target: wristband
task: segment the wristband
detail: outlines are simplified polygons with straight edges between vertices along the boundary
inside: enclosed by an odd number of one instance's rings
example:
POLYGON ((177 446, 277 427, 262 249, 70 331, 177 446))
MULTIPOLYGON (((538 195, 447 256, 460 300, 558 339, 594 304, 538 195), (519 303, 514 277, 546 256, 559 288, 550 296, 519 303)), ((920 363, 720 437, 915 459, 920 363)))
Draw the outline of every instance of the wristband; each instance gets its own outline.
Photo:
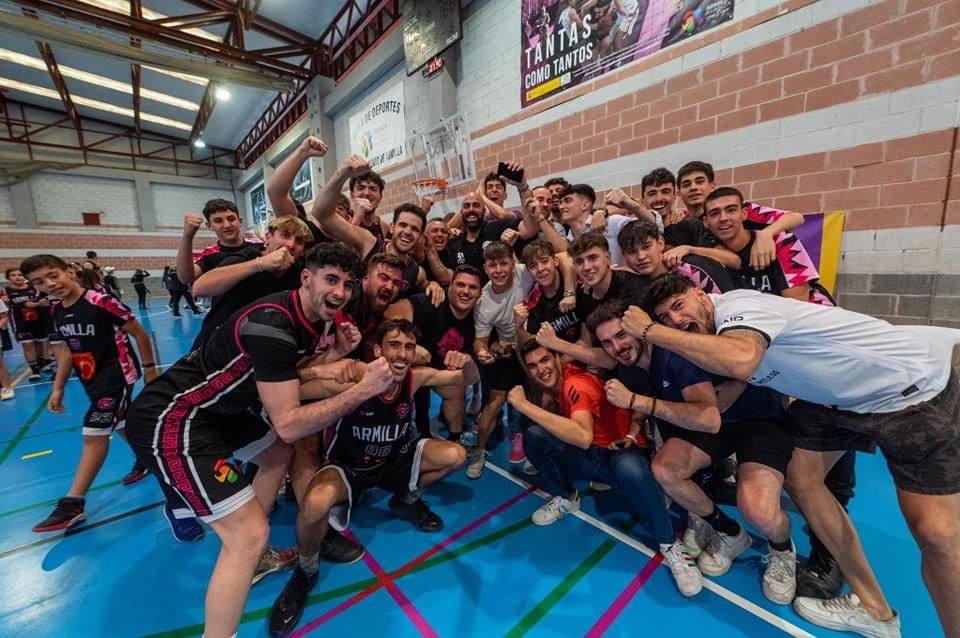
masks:
POLYGON ((631 440, 634 444, 639 445, 638 441, 635 435, 631 433, 628 433, 624 438, 631 440))
POLYGON ((649 415, 650 419, 654 419, 655 417, 657 399, 655 395, 652 399, 651 411, 650 409, 649 415))
POLYGON ((647 343, 647 334, 649 330, 655 323, 651 322, 644 327, 641 331, 637 338, 642 343, 647 343))
POLYGON ((257 271, 259 272, 263 272, 262 266, 261 263, 261 258, 262 257, 258 256, 255 261, 257 267, 257 271))
POLYGON ((567 290, 565 290, 562 295, 562 298, 575 297, 576 295, 575 291, 567 290))
POLYGON ((141 364, 143 368, 155 368, 157 364, 153 363, 144 363, 142 364, 141 364))
POLYGON ((636 398, 636 394, 635 393, 631 393, 631 397, 628 408, 631 412, 632 411, 634 407, 634 403, 636 398))

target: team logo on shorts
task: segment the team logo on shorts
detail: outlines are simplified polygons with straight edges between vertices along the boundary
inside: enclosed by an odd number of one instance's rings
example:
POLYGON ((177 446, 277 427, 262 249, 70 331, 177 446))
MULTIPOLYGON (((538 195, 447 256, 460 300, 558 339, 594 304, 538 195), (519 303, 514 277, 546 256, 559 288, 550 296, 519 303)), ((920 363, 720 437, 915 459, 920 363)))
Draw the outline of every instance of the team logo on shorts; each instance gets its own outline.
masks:
POLYGON ((221 483, 235 483, 239 477, 238 471, 225 459, 219 459, 214 466, 214 475, 217 481, 221 483))
POLYGON ((396 409, 397 416, 401 419, 405 419, 409 416, 410 412, 410 407, 408 403, 404 402, 399 404, 396 409))
POLYGON ((98 399, 96 405, 97 410, 103 411, 107 411, 112 410, 115 406, 116 400, 112 397, 103 397, 98 399))
POLYGON ((92 352, 73 352, 72 357, 73 365, 82 381, 88 381, 92 379, 96 371, 96 361, 92 352))

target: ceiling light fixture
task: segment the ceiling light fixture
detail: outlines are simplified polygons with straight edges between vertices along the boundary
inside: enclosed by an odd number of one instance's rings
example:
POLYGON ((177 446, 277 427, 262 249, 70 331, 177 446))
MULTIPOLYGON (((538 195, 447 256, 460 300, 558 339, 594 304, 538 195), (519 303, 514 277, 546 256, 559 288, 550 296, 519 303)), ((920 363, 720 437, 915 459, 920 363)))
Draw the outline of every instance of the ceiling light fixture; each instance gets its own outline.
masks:
POLYGON ((215 90, 215 96, 218 101, 227 101, 231 99, 231 94, 229 90, 222 86, 218 86, 215 90))
POLYGON ((198 148, 199 149, 205 148, 206 146, 205 142, 200 138, 196 138, 193 143, 194 147, 198 148))

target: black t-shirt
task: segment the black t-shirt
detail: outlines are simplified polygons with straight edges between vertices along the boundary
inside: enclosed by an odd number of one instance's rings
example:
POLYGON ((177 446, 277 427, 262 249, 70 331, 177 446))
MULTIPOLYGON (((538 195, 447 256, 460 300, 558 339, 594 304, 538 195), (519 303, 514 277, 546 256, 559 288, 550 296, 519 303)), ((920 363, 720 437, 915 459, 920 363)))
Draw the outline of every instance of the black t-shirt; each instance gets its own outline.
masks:
POLYGON ((582 287, 578 286, 576 309, 579 316, 585 321, 596 308, 606 301, 616 299, 625 301, 629 305, 641 305, 650 283, 649 279, 624 270, 613 270, 611 283, 605 295, 600 299, 596 299, 590 294, 584 291, 582 287))
MULTIPOLYGON (((302 259, 297 259, 288 269, 278 276, 270 272, 258 272, 237 283, 225 293, 214 298, 210 309, 204 318, 199 332, 191 348, 197 348, 210 333, 229 318, 234 312, 260 298, 281 291, 297 290, 300 286, 300 280, 304 265, 302 259)), ((236 254, 220 261, 220 267, 248 261, 250 257, 240 254, 236 254)))
POLYGON ((131 283, 135 285, 144 284, 145 278, 149 277, 151 273, 141 270, 137 270, 131 277, 131 283))
POLYGON ((750 266, 751 251, 756 240, 756 231, 751 230, 749 242, 737 253, 741 263, 741 268, 731 274, 738 279, 742 287, 770 294, 781 295, 783 291, 790 287, 787 281, 783 267, 779 259, 774 259, 766 268, 759 270, 755 269, 750 266))
POLYGON ((49 312, 49 308, 39 307, 26 307, 26 303, 35 303, 45 298, 33 285, 29 284, 24 288, 5 287, 5 292, 12 322, 15 330, 21 330, 25 326, 42 322, 43 313, 49 312))
POLYGON ((519 227, 520 219, 504 220, 484 221, 478 233, 476 240, 471 242, 467 240, 466 231, 459 237, 450 240, 445 250, 450 253, 450 259, 454 267, 466 264, 477 268, 482 274, 482 283, 486 283, 487 277, 483 269, 483 248, 492 241, 499 241, 504 230, 509 229, 515 230, 519 227))
MULTIPOLYGON (((302 358, 328 349, 335 341, 334 324, 320 321, 312 324, 306 321, 298 291, 283 291, 260 299, 238 310, 212 332, 200 349, 192 351, 178 361, 156 381, 147 386, 144 393, 160 393, 172 401, 174 397, 188 391, 204 399, 202 410, 211 414, 234 415, 250 411, 260 413, 262 406, 256 386, 256 382, 281 382, 298 378, 297 365, 302 358)), ((230 429, 230 420, 224 420, 221 427, 230 429)))
POLYGON ((579 310, 579 306, 572 311, 564 313, 560 311, 559 305, 563 298, 562 285, 558 287, 553 297, 547 297, 539 285, 534 285, 525 304, 528 310, 528 315, 525 328, 528 333, 535 336, 544 322, 550 324, 561 339, 573 343, 579 339, 583 317, 579 310))
POLYGON ((707 229, 700 217, 690 216, 666 227, 663 234, 666 245, 674 247, 683 245, 712 248, 717 247, 719 242, 712 232, 707 229))
POLYGON ((383 320, 382 316, 375 313, 368 306, 361 284, 357 282, 353 289, 352 297, 337 313, 334 321, 336 325, 346 322, 352 323, 360 332, 362 336, 361 342, 358 346, 349 356, 357 358, 362 361, 367 362, 373 361, 373 347, 375 343, 375 337, 376 329, 383 320))
POLYGON ((240 261, 254 258, 262 254, 264 246, 262 242, 248 239, 244 239, 242 244, 235 247, 223 246, 219 242, 205 249, 195 257, 194 263, 200 267, 202 274, 221 265, 224 259, 230 258, 241 257, 240 261))
POLYGON ((323 231, 317 224, 310 220, 306 219, 302 219, 307 225, 313 236, 313 241, 306 244, 305 251, 317 245, 325 243, 333 243, 337 241, 325 233, 323 231))
POLYGON ((472 312, 462 319, 457 319, 446 300, 436 308, 424 294, 418 294, 409 298, 413 308, 414 323, 421 333, 420 344, 431 353, 431 366, 440 369, 444 369, 443 362, 446 353, 453 351, 473 355, 473 345, 475 338, 475 320, 472 312))
POLYGON ((684 257, 680 266, 673 269, 674 273, 679 274, 691 281, 694 285, 708 293, 717 294, 728 292, 741 287, 728 270, 719 263, 707 257, 691 254, 684 257))
POLYGON ((60 302, 52 307, 55 328, 70 350, 74 369, 89 397, 93 398, 118 391, 122 387, 135 383, 140 376, 140 364, 128 334, 120 328, 135 317, 127 306, 111 295, 87 289, 81 298, 68 308, 60 302))
POLYGON ((375 471, 389 464, 415 436, 410 419, 413 404, 412 371, 409 371, 393 399, 388 400, 379 395, 366 400, 352 412, 342 418, 336 426, 333 440, 328 449, 328 457, 332 461, 345 466, 356 472, 375 471))

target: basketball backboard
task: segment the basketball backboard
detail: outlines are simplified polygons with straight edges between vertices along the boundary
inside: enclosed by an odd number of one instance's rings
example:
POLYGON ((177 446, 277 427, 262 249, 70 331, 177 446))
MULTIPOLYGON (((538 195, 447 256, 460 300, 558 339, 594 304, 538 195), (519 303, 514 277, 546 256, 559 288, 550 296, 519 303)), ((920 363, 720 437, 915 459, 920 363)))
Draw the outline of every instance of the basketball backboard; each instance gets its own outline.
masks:
POLYGON ((427 178, 444 179, 449 187, 476 180, 476 172, 468 124, 463 114, 459 112, 451 116, 440 120, 439 124, 429 128, 412 131, 408 140, 413 159, 414 179, 418 180, 427 178))

